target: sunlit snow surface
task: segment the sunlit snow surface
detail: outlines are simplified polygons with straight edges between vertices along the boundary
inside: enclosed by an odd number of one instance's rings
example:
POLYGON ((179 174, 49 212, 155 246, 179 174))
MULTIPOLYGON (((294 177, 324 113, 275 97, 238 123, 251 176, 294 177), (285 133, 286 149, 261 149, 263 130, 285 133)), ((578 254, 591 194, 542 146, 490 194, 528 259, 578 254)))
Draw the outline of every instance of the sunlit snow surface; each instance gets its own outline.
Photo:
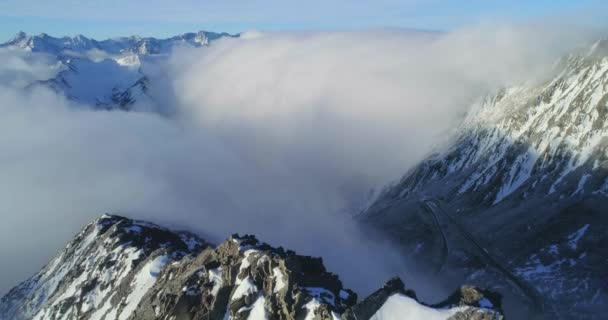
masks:
POLYGON ((267 317, 264 305, 265 303, 265 299, 261 294, 253 305, 250 313, 247 319, 250 320, 265 320, 268 318, 267 317))
POLYGON ((370 320, 440 320, 445 320, 464 309, 461 307, 443 310, 434 309, 420 304, 413 299, 401 294, 395 294, 390 296, 380 309, 374 314, 370 320))
POLYGON ((148 290, 153 286, 157 279, 160 270, 170 261, 168 257, 163 255, 156 258, 144 266, 134 278, 131 287, 132 291, 127 298, 127 303, 120 314, 119 320, 126 320, 132 313, 148 290))
POLYGON ((287 284, 286 284, 284 280, 284 276, 282 272, 279 267, 275 267, 274 269, 273 267, 273 277, 275 278, 276 284, 274 291, 276 293, 285 288, 287 284))

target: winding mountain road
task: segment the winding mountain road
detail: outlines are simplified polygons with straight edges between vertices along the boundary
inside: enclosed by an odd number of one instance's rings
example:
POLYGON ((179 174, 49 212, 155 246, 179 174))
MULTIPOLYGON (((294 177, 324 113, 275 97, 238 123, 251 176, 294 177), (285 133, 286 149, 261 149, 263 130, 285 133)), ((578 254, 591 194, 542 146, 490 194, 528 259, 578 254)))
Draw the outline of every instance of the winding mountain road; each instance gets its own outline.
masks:
POLYGON ((421 200, 423 208, 430 214, 434 222, 435 226, 439 229, 444 247, 442 250, 445 254, 444 263, 447 258, 448 252, 447 242, 445 233, 439 222, 437 215, 440 214, 445 217, 451 224, 455 226, 458 231, 476 250, 479 256, 487 266, 491 267, 503 275, 508 282, 515 287, 529 300, 530 310, 530 319, 541 319, 544 312, 544 303, 542 298, 535 288, 531 286, 517 276, 505 267, 491 255, 487 249, 480 245, 473 235, 469 232, 455 219, 440 207, 439 200, 432 198, 423 198, 421 200))
POLYGON ((441 249, 439 253, 440 257, 438 258, 439 262, 435 271, 436 274, 439 273, 447 262, 447 259, 449 254, 449 250, 447 238, 442 227, 441 226, 434 210, 423 201, 423 209, 431 216, 435 229, 439 232, 441 241, 441 249))

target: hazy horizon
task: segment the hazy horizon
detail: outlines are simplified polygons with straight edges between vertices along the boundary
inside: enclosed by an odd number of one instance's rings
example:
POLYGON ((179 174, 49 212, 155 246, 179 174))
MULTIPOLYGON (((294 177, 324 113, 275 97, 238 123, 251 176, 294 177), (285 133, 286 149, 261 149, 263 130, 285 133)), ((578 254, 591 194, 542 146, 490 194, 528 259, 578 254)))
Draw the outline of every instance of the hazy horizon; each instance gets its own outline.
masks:
POLYGON ((266 31, 353 31, 380 28, 398 28, 441 31, 448 32, 471 25, 488 22, 519 23, 537 20, 552 20, 595 28, 603 28, 607 25, 600 12, 608 8, 605 2, 596 0, 570 1, 529 1, 517 0, 450 2, 438 0, 385 0, 370 2, 350 2, 346 0, 312 1, 308 2, 267 0, 243 1, 199 1, 185 0, 173 1, 169 4, 156 1, 129 1, 105 2, 60 0, 51 2, 38 0, 21 1, 11 0, 0 3, 0 42, 4 42, 20 31, 32 34, 46 33, 56 36, 74 36, 80 34, 100 40, 110 38, 135 35, 162 38, 184 33, 202 30, 220 32, 239 33, 253 30, 266 31))

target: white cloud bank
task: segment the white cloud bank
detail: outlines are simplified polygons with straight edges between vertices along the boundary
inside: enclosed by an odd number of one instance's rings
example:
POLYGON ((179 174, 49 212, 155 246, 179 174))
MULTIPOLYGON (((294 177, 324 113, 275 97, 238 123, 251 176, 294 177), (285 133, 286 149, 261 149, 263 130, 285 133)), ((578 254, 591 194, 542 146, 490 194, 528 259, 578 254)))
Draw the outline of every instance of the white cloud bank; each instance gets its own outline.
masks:
POLYGON ((20 89, 35 81, 42 80, 47 80, 51 78, 61 69, 61 65, 55 57, 41 53, 36 53, 13 50, 5 48, 0 48, 0 85, 20 89))
MULTIPOLYGON (((346 284, 366 293, 379 285, 391 275, 404 270, 395 252, 363 237, 345 215, 360 204, 368 190, 396 178, 438 144, 460 120, 472 99, 503 84, 531 78, 556 59, 570 45, 573 34, 547 29, 485 26, 448 34, 416 33, 394 30, 353 33, 281 33, 218 41, 209 48, 176 51, 166 66, 149 66, 152 96, 175 111, 170 117, 134 112, 91 112, 46 90, 15 91, 11 75, 6 70, 0 94, 0 176, 3 182, 0 186, 0 293, 35 271, 86 222, 106 211, 191 229, 218 241, 237 231, 257 234, 261 239, 308 254, 323 256, 330 270, 340 273, 346 284)), ((37 63, 26 69, 37 76, 37 63)), ((0 56, 7 63, 11 64, 11 56, 0 56)))

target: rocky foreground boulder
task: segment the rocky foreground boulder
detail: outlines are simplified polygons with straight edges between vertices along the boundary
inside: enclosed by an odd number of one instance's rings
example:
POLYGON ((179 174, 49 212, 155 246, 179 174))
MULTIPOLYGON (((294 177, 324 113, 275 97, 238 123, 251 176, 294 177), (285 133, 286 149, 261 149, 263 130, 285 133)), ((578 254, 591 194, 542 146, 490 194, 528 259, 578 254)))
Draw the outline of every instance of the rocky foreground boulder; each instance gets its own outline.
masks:
POLYGON ((503 319, 500 302, 500 295, 473 287, 462 287, 442 303, 429 305, 419 302, 414 292, 406 289, 400 279, 396 278, 368 297, 360 301, 352 290, 344 288, 338 276, 325 270, 322 259, 298 255, 293 251, 276 248, 260 242, 255 237, 234 235, 219 245, 213 246, 191 233, 172 231, 150 223, 111 215, 104 215, 88 225, 53 259, 40 272, 13 289, 0 300, 0 320, 40 320, 70 319, 89 320, 140 320, 155 319, 178 320, 211 319, 227 320, 253 319, 352 320, 377 319, 503 319))

